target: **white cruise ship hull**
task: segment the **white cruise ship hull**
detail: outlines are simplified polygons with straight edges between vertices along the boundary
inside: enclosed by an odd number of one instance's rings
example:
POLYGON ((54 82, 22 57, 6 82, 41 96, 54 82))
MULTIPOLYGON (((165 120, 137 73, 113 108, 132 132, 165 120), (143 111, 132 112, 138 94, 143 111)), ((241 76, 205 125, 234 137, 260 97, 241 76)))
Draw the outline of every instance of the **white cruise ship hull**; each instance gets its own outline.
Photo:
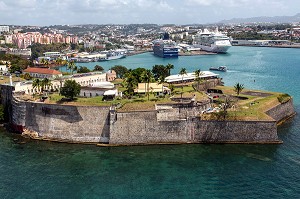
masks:
POLYGON ((226 53, 231 46, 231 44, 227 45, 219 45, 213 44, 209 46, 197 44, 195 45, 194 46, 194 47, 199 48, 201 48, 201 50, 209 52, 218 53, 226 53))

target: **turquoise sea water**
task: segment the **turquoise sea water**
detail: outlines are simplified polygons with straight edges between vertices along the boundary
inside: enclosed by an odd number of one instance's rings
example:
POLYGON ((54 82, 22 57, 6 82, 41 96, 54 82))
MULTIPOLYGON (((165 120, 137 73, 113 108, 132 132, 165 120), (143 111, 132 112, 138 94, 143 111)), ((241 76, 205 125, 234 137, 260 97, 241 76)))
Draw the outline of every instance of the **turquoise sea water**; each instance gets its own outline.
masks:
MULTIPOLYGON (((151 146, 115 147, 104 148, 91 145, 79 145, 27 140, 2 130, 0 134, 0 198, 300 198, 300 118, 297 114, 292 120, 279 127, 279 137, 284 143, 280 145, 173 145, 151 146)), ((232 47, 228 54, 187 57, 180 57, 176 59, 163 59, 155 57, 149 53, 134 56, 119 60, 98 63, 107 69, 117 64, 125 65, 129 68, 144 67, 151 67, 156 64, 164 64, 171 63, 175 65, 174 74, 184 67, 190 72, 196 69, 206 70, 211 66, 226 65, 230 70, 226 73, 219 73, 227 85, 233 85, 238 82, 243 83, 247 88, 285 92, 293 95, 296 111, 300 113, 300 49, 261 48, 255 47, 232 47)), ((96 63, 83 64, 92 68, 96 63)))

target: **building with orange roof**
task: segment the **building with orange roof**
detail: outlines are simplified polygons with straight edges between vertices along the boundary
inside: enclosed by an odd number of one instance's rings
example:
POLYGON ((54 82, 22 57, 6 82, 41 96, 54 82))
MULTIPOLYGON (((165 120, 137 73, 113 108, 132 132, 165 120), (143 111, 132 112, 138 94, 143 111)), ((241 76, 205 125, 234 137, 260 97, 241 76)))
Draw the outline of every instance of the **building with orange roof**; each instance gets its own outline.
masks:
POLYGON ((52 69, 44 68, 40 68, 30 67, 28 68, 24 70, 23 69, 23 74, 24 74, 28 73, 31 77, 36 78, 46 78, 51 79, 57 77, 61 77, 62 75, 63 74, 59 71, 52 69))

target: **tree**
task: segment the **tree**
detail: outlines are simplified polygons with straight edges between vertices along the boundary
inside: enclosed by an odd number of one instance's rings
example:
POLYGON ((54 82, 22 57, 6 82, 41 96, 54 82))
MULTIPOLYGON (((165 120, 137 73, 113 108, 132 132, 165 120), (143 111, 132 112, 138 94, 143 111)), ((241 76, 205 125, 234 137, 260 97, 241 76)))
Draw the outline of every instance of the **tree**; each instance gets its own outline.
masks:
POLYGON ((41 83, 40 79, 34 79, 32 84, 33 88, 37 88, 38 91, 40 91, 41 83))
POLYGON ((63 59, 59 57, 59 58, 56 59, 55 63, 58 65, 64 65, 64 60, 63 59))
POLYGON ((43 91, 46 89, 47 89, 52 85, 51 80, 47 79, 49 78, 44 78, 41 82, 41 87, 43 91))
POLYGON ((197 89, 198 91, 201 80, 200 76, 203 74, 200 69, 198 69, 194 71, 196 79, 195 77, 195 81, 197 82, 197 89))
POLYGON ((125 91, 124 94, 130 97, 132 96, 134 92, 134 88, 137 86, 138 82, 136 78, 132 73, 133 72, 129 71, 124 75, 124 79, 125 78, 123 83, 125 88, 127 89, 125 91))
POLYGON ((183 81, 184 75, 188 74, 187 73, 186 68, 181 68, 180 72, 179 73, 182 77, 182 88, 181 97, 182 99, 183 91, 183 81))
POLYGON ((98 65, 96 65, 93 70, 94 71, 102 71, 100 72, 104 71, 104 68, 102 66, 98 65))
POLYGON ((244 88, 244 85, 239 83, 236 83, 234 87, 234 90, 237 94, 238 96, 244 88))
POLYGON ((59 81, 60 83, 60 90, 62 88, 63 78, 62 76, 56 75, 54 79, 59 81))
POLYGON ((152 68, 152 72, 155 79, 156 80, 161 80, 159 81, 164 82, 165 78, 169 75, 169 71, 167 67, 163 65, 154 65, 152 68))
POLYGON ((142 81, 143 83, 143 79, 142 77, 143 73, 147 70, 144 68, 139 67, 135 69, 130 69, 131 74, 133 75, 137 82, 141 83, 142 81))
POLYGON ((78 96, 80 93, 81 88, 80 84, 79 84, 74 80, 66 80, 63 87, 61 88, 60 93, 63 96, 72 100, 74 100, 74 97, 78 96))
POLYGON ((77 69, 77 73, 87 73, 91 72, 90 69, 89 69, 85 66, 80 66, 78 70, 77 69))
POLYGON ((166 70, 167 68, 168 72, 169 77, 171 73, 170 74, 171 69, 174 69, 174 65, 173 65, 169 63, 166 65, 166 70))
POLYGON ((32 78, 29 73, 25 73, 23 76, 24 79, 29 80, 32 78))
POLYGON ((73 74, 73 72, 77 70, 77 67, 74 61, 68 61, 67 63, 67 67, 71 72, 72 76, 73 74))
POLYGON ((226 118, 227 118, 229 114, 228 113, 228 109, 230 109, 235 103, 234 99, 233 98, 229 96, 225 96, 225 98, 220 108, 220 111, 218 112, 214 112, 213 114, 216 118, 218 120, 226 120, 226 118))
POLYGON ((118 78, 123 78, 123 77, 128 71, 128 69, 124 66, 119 65, 116 65, 110 69, 113 70, 116 72, 118 78))
POLYGON ((144 83, 145 81, 145 93, 146 93, 148 97, 148 102, 149 100, 149 85, 152 79, 153 79, 153 75, 151 71, 151 70, 148 69, 146 70, 142 73, 142 79, 144 83), (146 84, 147 86, 147 91, 146 88, 146 84))

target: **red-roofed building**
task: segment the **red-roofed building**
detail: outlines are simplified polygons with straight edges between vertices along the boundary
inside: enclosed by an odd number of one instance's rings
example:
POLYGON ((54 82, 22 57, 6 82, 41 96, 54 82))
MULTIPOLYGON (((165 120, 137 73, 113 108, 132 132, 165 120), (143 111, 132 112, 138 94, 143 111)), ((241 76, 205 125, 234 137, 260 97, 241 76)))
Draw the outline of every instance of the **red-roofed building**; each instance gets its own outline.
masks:
POLYGON ((45 68, 40 68, 30 67, 28 68, 24 70, 23 69, 23 74, 24 74, 28 73, 31 77, 36 78, 47 78, 49 79, 57 77, 61 77, 62 75, 63 74, 59 71, 51 69, 45 68))

